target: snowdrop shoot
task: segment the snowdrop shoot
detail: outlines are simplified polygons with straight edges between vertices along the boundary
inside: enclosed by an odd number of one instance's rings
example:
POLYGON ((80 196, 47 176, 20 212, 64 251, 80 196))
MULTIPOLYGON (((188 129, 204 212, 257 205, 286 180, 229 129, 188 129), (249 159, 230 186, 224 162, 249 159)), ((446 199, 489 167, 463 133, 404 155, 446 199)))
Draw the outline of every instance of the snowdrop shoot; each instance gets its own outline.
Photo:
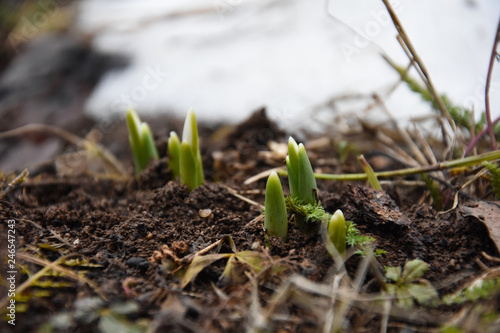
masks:
POLYGON ((288 143, 288 155, 286 158, 286 163, 288 174, 290 194, 293 198, 300 200, 304 204, 314 204, 316 201, 316 196, 315 192, 317 188, 313 170, 304 146, 302 143, 298 145, 294 139, 290 136, 288 143))
POLYGON ((337 210, 332 216, 328 224, 328 238, 335 248, 340 255, 344 255, 346 251, 346 222, 342 210, 337 210))
POLYGON ((149 127, 146 123, 141 121, 137 114, 133 109, 128 109, 126 115, 126 119, 129 135, 129 141, 133 155, 136 177, 144 170, 151 159, 158 160, 159 157, 151 131, 149 127))
POLYGON ((169 154, 168 163, 172 173, 172 178, 175 179, 180 175, 181 184, 186 185, 190 191, 204 183, 204 178, 202 161, 199 146, 198 130, 194 110, 191 108, 188 112, 184 124, 181 143, 179 138, 175 132, 171 132, 168 141, 168 152, 169 154))
POLYGON ((265 203, 265 216, 264 227, 268 236, 279 236, 283 241, 287 242, 288 224, 286 206, 282 188, 281 182, 277 173, 273 171, 268 178, 266 186, 265 203))

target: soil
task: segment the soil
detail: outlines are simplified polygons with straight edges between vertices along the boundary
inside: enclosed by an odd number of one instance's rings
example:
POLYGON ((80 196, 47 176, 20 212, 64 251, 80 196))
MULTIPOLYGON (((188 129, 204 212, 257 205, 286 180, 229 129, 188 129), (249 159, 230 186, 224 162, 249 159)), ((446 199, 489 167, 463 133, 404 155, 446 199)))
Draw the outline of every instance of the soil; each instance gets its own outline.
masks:
MULTIPOLYGON (((0 200, 0 256, 7 257, 7 220, 15 220, 17 259, 16 287, 47 265, 35 259, 53 262, 67 255, 80 261, 66 261, 62 266, 86 279, 76 280, 50 270, 39 280, 49 285, 32 285, 17 298, 16 326, 1 322, 1 332, 37 332, 42 327, 58 332, 117 332, 124 322, 129 332, 141 331, 141 327, 149 327, 151 332, 242 332, 251 327, 258 328, 258 306, 262 308, 261 314, 271 313, 265 325, 269 332, 320 332, 326 318, 319 313, 325 297, 317 292, 308 292, 304 283, 290 289, 303 293, 275 300, 285 282, 300 276, 319 285, 330 285, 336 273, 335 262, 326 250, 320 234, 305 235, 298 231, 291 220, 288 243, 272 236, 267 242, 261 216, 266 177, 245 186, 244 181, 260 172, 284 165, 284 155, 272 143, 286 143, 288 137, 259 110, 243 124, 231 126, 200 127, 206 183, 191 192, 172 179, 165 158, 167 134, 173 129, 179 131, 182 122, 165 119, 146 119, 152 126, 162 159, 151 164, 139 179, 115 180, 96 177, 89 172, 75 174, 55 167, 51 157, 73 153, 77 148, 59 143, 56 150, 48 150, 47 162, 30 166, 30 178, 0 200), (221 278, 228 260, 222 259, 206 266, 186 287, 181 284, 194 255, 203 250, 204 255, 254 251, 265 269, 260 272, 240 261, 236 262, 229 278, 221 278), (139 306, 121 313, 116 309, 125 304, 139 306), (66 324, 54 325, 56 315, 66 319, 66 324)), ((440 296, 454 291, 485 271, 479 260, 486 265, 495 265, 481 254, 497 256, 498 252, 484 224, 472 216, 463 216, 455 210, 445 213, 435 211, 426 199, 419 201, 426 189, 402 190, 395 185, 384 186, 384 191, 375 191, 362 181, 357 183, 318 181, 320 201, 328 213, 341 209, 347 219, 354 222, 363 235, 375 237, 373 246, 386 252, 374 261, 359 292, 376 293, 383 289, 377 281, 375 270, 387 266, 403 266, 407 261, 419 258, 431 266, 424 277, 436 288, 440 296)), ((422 315, 390 316, 389 332, 433 331, 462 309, 458 306, 434 308, 417 306, 411 311, 422 315)), ((111 150, 127 167, 129 174, 133 173, 125 125, 119 120, 109 131, 87 119, 75 133, 99 130, 102 145, 111 150)), ((334 173, 360 171, 351 155, 344 164, 331 157, 339 155, 336 146, 330 142, 320 148, 308 149, 312 164, 318 170, 334 173)), ((380 311, 355 303, 345 315, 344 331, 378 332, 382 321, 380 311)), ((364 257, 355 254, 347 258, 345 266, 349 277, 355 279, 364 257)), ((39 134, 36 140, 40 150, 57 138, 39 134)), ((26 145, 26 138, 9 139, 10 149, 26 145)), ((1 299, 8 294, 4 276, 0 290, 1 299)), ((9 269, 2 260, 2 277, 9 269)), ((392 168, 399 166, 390 160, 385 167, 392 168)), ((286 195, 288 181, 282 178, 286 195)), ((1 186, 7 187, 7 174, 1 186)))

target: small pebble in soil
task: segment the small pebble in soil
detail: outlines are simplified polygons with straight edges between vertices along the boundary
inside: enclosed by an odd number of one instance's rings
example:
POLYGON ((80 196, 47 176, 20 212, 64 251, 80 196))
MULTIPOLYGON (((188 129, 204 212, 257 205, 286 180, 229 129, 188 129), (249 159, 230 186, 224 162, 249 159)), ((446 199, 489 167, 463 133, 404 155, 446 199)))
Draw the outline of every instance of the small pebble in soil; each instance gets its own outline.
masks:
POLYGON ((126 264, 127 266, 136 268, 142 271, 146 271, 149 267, 150 263, 148 262, 146 258, 136 257, 130 257, 126 262, 126 264))
POLYGON ((214 219, 213 218, 212 210, 210 209, 200 209, 199 212, 199 216, 203 218, 208 218, 210 220, 214 219))

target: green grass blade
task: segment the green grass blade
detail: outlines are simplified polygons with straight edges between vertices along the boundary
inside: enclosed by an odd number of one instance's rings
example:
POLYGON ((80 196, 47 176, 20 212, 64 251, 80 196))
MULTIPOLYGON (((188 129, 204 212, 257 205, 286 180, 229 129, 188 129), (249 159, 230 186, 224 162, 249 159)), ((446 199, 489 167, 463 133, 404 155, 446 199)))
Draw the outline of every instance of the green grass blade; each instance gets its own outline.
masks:
MULTIPOLYGON (((427 172, 439 171, 446 169, 460 168, 472 166, 480 164, 485 161, 491 161, 500 159, 500 150, 490 152, 464 158, 449 161, 441 162, 437 164, 427 166, 410 168, 390 171, 376 172, 374 173, 378 178, 382 178, 404 176, 427 172)), ((317 173, 315 175, 316 179, 346 181, 351 181, 366 180, 368 176, 364 173, 348 174, 323 174, 317 173)), ((280 171, 280 175, 286 176, 286 171, 280 171)))
POLYGON ((381 191, 382 189, 379 181, 374 171, 370 165, 366 160, 362 154, 358 156, 358 160, 360 164, 367 176, 369 182, 374 189, 381 191))

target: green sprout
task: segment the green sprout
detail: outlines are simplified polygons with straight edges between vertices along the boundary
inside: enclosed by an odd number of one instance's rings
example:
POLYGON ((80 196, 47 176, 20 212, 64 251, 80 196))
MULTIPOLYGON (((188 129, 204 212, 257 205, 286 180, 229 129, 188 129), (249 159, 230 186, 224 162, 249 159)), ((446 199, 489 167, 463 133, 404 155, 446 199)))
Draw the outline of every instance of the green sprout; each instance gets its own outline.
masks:
POLYGON ((280 179, 276 172, 273 171, 268 178, 266 186, 265 203, 265 218, 264 227, 268 236, 279 236, 283 241, 287 242, 288 224, 285 201, 280 179))
POLYGON ((374 171, 370 165, 366 160, 362 154, 358 156, 358 160, 360 164, 367 176, 367 178, 371 186, 376 190, 381 191, 382 189, 379 181, 374 171))
POLYGON ((180 157, 181 143, 177 134, 173 130, 170 134, 168 141, 168 165, 170 168, 172 175, 172 177, 175 181, 180 175, 180 157))
POLYGON ((286 158, 286 163, 288 174, 290 193, 292 197, 301 201, 305 204, 314 204, 316 201, 316 192, 317 188, 316 181, 312 167, 303 144, 297 145, 296 141, 290 136, 288 144, 288 155, 286 158))
POLYGON ((172 178, 175 179, 180 175, 181 184, 186 185, 190 191, 203 184, 204 180, 203 168, 199 144, 198 132, 195 114, 193 109, 190 109, 186 117, 184 124, 182 136, 182 142, 179 141, 179 138, 175 132, 171 132, 168 142, 168 150, 169 156, 168 163, 172 173, 172 178))
POLYGON ((341 210, 337 210, 331 217, 328 224, 328 238, 337 251, 340 255, 344 255, 346 251, 346 222, 343 214, 341 210))
POLYGON ((129 140, 133 155, 136 176, 137 178, 146 167, 151 159, 158 160, 159 157, 151 131, 148 125, 140 120, 137 114, 133 109, 128 109, 126 115, 126 119, 129 135, 129 140))
MULTIPOLYGON (((290 136, 288 143, 288 155, 286 158, 286 163, 288 174, 289 185, 291 198, 300 205, 317 205, 316 194, 317 188, 316 181, 312 167, 303 144, 297 145, 296 141, 290 136)), ((307 234, 315 232, 318 230, 319 224, 306 219, 300 214, 295 214, 294 217, 297 227, 303 232, 307 234)))
POLYGON ((401 267, 386 267, 386 271, 385 275, 389 283, 388 282, 385 286, 386 293, 397 298, 398 304, 402 307, 411 308, 414 304, 414 299, 420 304, 427 304, 438 296, 437 292, 429 282, 420 279, 429 268, 428 264, 419 259, 414 259, 414 260, 406 262, 402 272, 401 267))

